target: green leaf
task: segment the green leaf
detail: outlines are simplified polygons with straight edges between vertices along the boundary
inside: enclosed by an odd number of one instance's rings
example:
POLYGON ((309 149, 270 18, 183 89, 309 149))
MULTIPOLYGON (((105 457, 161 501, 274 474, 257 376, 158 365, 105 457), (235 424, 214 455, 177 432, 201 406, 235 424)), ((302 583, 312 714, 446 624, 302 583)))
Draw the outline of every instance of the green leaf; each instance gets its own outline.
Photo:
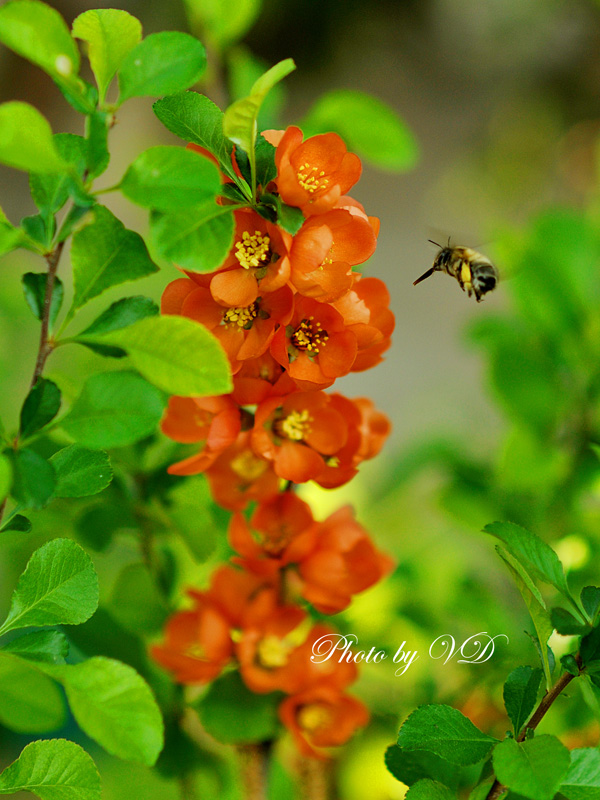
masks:
POLYGON ((221 187, 221 180, 218 170, 208 159, 200 157, 197 153, 180 147, 166 146, 157 146, 144 151, 129 167, 120 184, 121 191, 132 201, 142 206, 167 211, 180 209, 184 210, 214 200, 221 187))
POLYGON ((40 661, 55 664, 63 664, 69 651, 69 644, 66 637, 62 632, 54 630, 36 631, 22 635, 5 644, 0 648, 2 652, 12 654, 27 660, 36 662, 40 661))
POLYGON ((560 788, 561 793, 571 800, 597 800, 600 795, 600 751, 596 748, 580 748, 571 751, 571 763, 566 776, 560 788))
MULTIPOLYGON (((54 682, 32 665, 21 659, 2 650, 0 654, 0 722, 10 729, 20 733, 40 734, 59 729, 66 723, 66 708, 62 694, 54 682)), ((2 779, 0 775, 0 787, 2 779)))
POLYGON ((137 635, 141 632, 148 633, 155 633, 161 630, 168 615, 169 611, 158 590, 155 582, 148 570, 142 563, 126 565, 119 575, 115 583, 110 605, 110 609, 115 619, 127 629, 137 635))
POLYGON ((78 664, 59 666, 45 669, 63 684, 72 713, 83 731, 102 746, 107 752, 121 758, 151 766, 155 763, 163 745, 163 726, 162 717, 151 690, 141 676, 131 667, 118 661, 103 657, 94 657, 78 664))
POLYGON ((460 771, 458 767, 430 752, 424 751, 406 751, 394 744, 387 748, 385 755, 385 763, 388 770, 396 779, 409 786, 425 778, 437 781, 449 787, 456 788, 460 771))
POLYGON ((262 136, 260 136, 256 146, 256 157, 257 183, 265 189, 269 182, 275 179, 277 175, 277 168, 275 162, 275 156, 276 148, 262 136))
POLYGON ((73 238, 71 253, 74 279, 74 292, 73 307, 79 308, 110 287, 154 273, 158 269, 148 255, 143 239, 136 233, 127 229, 109 210, 102 206, 96 206, 93 212, 93 221, 76 232, 73 238))
POLYGON ((405 796, 407 800, 456 800, 456 794, 447 787, 442 784, 432 780, 427 779, 423 779, 414 784, 409 790, 405 796))
POLYGON ((293 236, 298 232, 305 220, 304 216, 299 208, 289 206, 282 202, 279 196, 277 198, 277 222, 284 230, 293 236))
POLYGON ((377 98, 363 92, 343 89, 331 91, 321 96, 300 124, 306 137, 329 132, 338 133, 345 141, 350 149, 384 171, 401 172, 414 168, 419 157, 418 142, 404 121, 386 104, 377 98))
POLYGON ((221 51, 231 44, 241 39, 250 28, 260 12, 262 4, 261 0, 239 0, 234 4, 224 0, 183 0, 189 19, 191 29, 205 37, 216 48, 221 51))
POLYGON ((88 507, 76 521, 75 526, 77 537, 85 546, 99 552, 105 551, 110 544, 114 533, 122 528, 131 528, 135 527, 134 521, 129 519, 117 505, 106 502, 88 507))
POLYGON ((219 526, 213 510, 215 506, 212 502, 209 486, 204 476, 189 476, 185 481, 181 481, 170 491, 168 496, 169 502, 168 513, 178 532, 188 547, 195 560, 203 563, 209 557, 216 547, 219 536, 219 526))
POLYGON ((54 78, 60 81, 77 74, 79 67, 79 53, 64 20, 58 11, 46 4, 37 0, 17 0, 7 3, 0 8, 0 41, 15 52, 37 65, 54 78))
POLYGON ((54 470, 47 460, 32 450, 25 448, 11 454, 11 459, 13 471, 13 483, 12 494, 23 509, 27 508, 38 509, 44 507, 52 495, 55 484, 54 470))
POLYGON ((96 110, 86 118, 87 158, 89 177, 96 178, 106 170, 110 160, 110 154, 108 148, 108 132, 110 123, 112 119, 107 112, 96 110))
POLYGON ((37 250, 44 253, 50 249, 50 241, 54 234, 54 227, 55 223, 53 217, 45 218, 40 214, 24 217, 21 221, 21 226, 25 234, 37 250))
POLYGON ((501 558, 505 561, 524 600, 534 625, 536 631, 540 657, 546 680, 547 689, 551 684, 551 670, 549 660, 547 642, 553 631, 553 626, 544 602, 537 588, 526 571, 517 560, 498 546, 496 549, 501 558))
POLYGON ((142 35, 142 26, 138 19, 125 11, 117 9, 107 8, 90 10, 79 15, 73 22, 72 35, 88 43, 88 58, 98 86, 100 102, 103 102, 108 86, 129 52, 140 42, 142 35))
POLYGON ((80 746, 63 739, 36 741, 26 746, 18 759, 5 769, 0 775, 0 794, 12 794, 19 791, 30 791, 43 800, 101 800, 101 792, 100 779, 93 760, 80 746))
POLYGON ((600 626, 595 628, 587 635, 582 638, 580 648, 580 655, 583 667, 585 667, 592 662, 600 660, 600 626))
POLYGON ((575 658, 573 654, 565 654, 560 658, 560 662, 563 667, 567 672, 575 677, 579 677, 580 672, 579 667, 575 658))
POLYGON ((497 740, 480 731, 472 722, 459 711, 446 705, 422 705, 409 716, 399 730, 397 745, 406 750, 428 750, 452 763, 464 766, 476 763, 485 758, 497 740))
POLYGON ((12 482, 12 471, 10 462, 4 455, 0 454, 0 503, 5 499, 10 491, 12 482))
POLYGON ((173 262, 189 271, 205 273, 214 271, 222 264, 232 246, 234 231, 234 214, 229 208, 216 205, 213 201, 202 206, 184 211, 168 213, 152 212, 150 219, 150 233, 152 245, 160 257, 173 262))
POLYGON ((184 140, 201 146, 213 154, 218 161, 223 172, 233 179, 234 175, 231 161, 232 143, 223 135, 223 112, 206 96, 190 91, 185 91, 158 100, 153 106, 154 113, 167 129, 184 140))
MULTIPOLYGON (((39 210, 48 217, 61 209, 68 199, 73 186, 73 173, 65 172, 57 174, 38 174, 33 171, 30 177, 30 184, 32 197, 39 210)), ((54 143, 57 151, 62 159, 73 167, 74 172, 81 179, 85 170, 87 159, 87 142, 83 137, 67 133, 60 133, 53 136, 54 143)))
POLYGON ((258 694, 253 692, 246 687, 236 670, 220 677, 211 684, 209 690, 195 706, 201 722, 207 733, 219 741, 229 744, 236 744, 260 742, 272 739, 276 736, 279 728, 277 708, 281 700, 281 693, 258 694))
POLYGON ((499 781, 513 791, 533 800, 551 800, 559 789, 569 767, 570 759, 569 751, 555 736, 541 735, 521 743, 513 739, 507 739, 496 746, 493 756, 494 770, 499 781))
POLYGON ((582 623, 577 619, 568 611, 562 608, 553 608, 551 611, 551 622, 559 634, 564 635, 584 635, 589 632, 590 627, 582 623))
POLYGON ((48 424, 58 413, 61 403, 61 394, 57 385, 48 379, 38 378, 37 382, 26 397, 20 413, 20 436, 24 438, 30 436, 48 424))
POLYGON ((587 586, 582 589, 580 597, 583 607, 591 619, 594 624, 600 611, 600 588, 593 586, 587 586))
POLYGON ((285 59, 275 65, 260 77, 253 85, 249 95, 233 103, 226 111, 224 116, 223 127, 224 134, 253 158, 257 134, 257 117, 263 101, 270 89, 296 68, 292 59, 285 59))
MULTIPOLYGON (((26 301, 33 314, 38 320, 42 319, 47 279, 47 273, 33 273, 29 272, 22 275, 22 283, 26 301)), ((64 295, 64 287, 62 281, 57 277, 55 277, 51 301, 49 320, 49 329, 52 330, 62 306, 64 295)))
POLYGON ((534 709, 540 684, 543 674, 541 669, 528 666, 520 666, 513 670, 509 675, 504 685, 504 703, 509 717, 513 725, 515 737, 517 736, 534 709))
MULTIPOLYGON (((155 316, 160 312, 158 307, 151 299, 141 296, 133 296, 116 301, 109 307, 85 329, 81 332, 81 336, 100 334, 125 327, 147 317, 155 316)), ((126 356, 126 352, 121 348, 104 346, 82 341, 82 344, 101 355, 119 358, 126 356)))
MULTIPOLYGON (((268 63, 258 57, 246 46, 239 43, 236 47, 230 49, 225 53, 229 91, 232 101, 246 97, 251 91, 253 84, 268 69, 268 63)), ((285 105, 286 93, 283 85, 278 84, 271 89, 262 104, 257 118, 258 130, 277 129, 282 127, 280 123, 281 113, 285 105)))
POLYGON ((135 96, 156 96, 172 94, 188 88, 199 80, 204 73, 206 65, 206 56, 204 47, 198 40, 188 34, 171 31, 151 34, 130 51, 123 61, 119 73, 120 98, 118 103, 135 96))
POLYGON ((50 460, 54 468, 56 476, 56 486, 54 492, 54 497, 83 497, 96 494, 106 488, 112 480, 113 473, 109 457, 104 451, 89 449, 78 444, 73 444, 55 453, 50 460))
POLYGON ((126 446, 146 437, 155 430, 161 418, 165 403, 162 393, 134 372, 108 372, 91 376, 86 382, 81 393, 62 422, 62 427, 82 445, 93 448, 106 448, 126 446))
POLYGON ((28 532, 33 528, 30 520, 24 516, 19 514, 15 514, 8 519, 0 528, 0 532, 16 531, 21 532, 28 532))
POLYGON ((97 343, 117 346, 126 350, 136 368, 150 381, 170 394, 185 396, 199 396, 224 394, 231 391, 231 384, 229 362, 218 340, 202 325, 184 317, 174 316, 158 316, 144 319, 128 327, 109 332, 94 339, 97 343))
POLYGON ((69 539, 53 539, 34 552, 20 578, 12 597, 8 616, 0 629, 0 633, 32 626, 38 627, 61 624, 75 625, 84 622, 94 613, 98 604, 98 580, 92 561, 81 547, 69 539))
MULTIPOLYGON (((59 154, 55 144, 49 122, 32 106, 24 102, 12 101, 0 105, 0 162, 12 167, 29 172, 42 173, 59 173, 68 171, 69 167, 59 154)), ((15 5, 36 2, 33 0, 16 0, 15 5)), ((0 10, 0 14, 7 6, 2 6, 0 10)))
POLYGON ((532 533, 518 525, 508 522, 494 522, 485 526, 484 531, 500 539, 511 554, 525 565, 527 569, 540 579, 551 584, 568 599, 571 599, 565 576, 563 566, 554 550, 544 541, 532 533))
POLYGON ((26 238, 24 233, 21 229, 14 226, 8 221, 0 208, 0 256, 10 252, 25 244, 26 238))

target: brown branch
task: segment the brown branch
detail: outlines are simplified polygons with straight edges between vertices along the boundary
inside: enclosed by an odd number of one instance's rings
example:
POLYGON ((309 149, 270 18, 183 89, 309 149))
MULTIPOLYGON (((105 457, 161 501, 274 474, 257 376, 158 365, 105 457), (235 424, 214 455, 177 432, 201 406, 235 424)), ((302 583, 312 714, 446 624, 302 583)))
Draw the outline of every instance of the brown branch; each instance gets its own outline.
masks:
MULTIPOLYGON (((565 672, 556 683, 542 698, 537 708, 517 738, 517 742, 523 742, 527 735, 528 730, 535 730, 546 713, 557 698, 574 678, 572 674, 565 672)), ((497 800, 508 789, 496 778, 487 795, 485 800, 497 800)), ((578 655, 576 658, 579 666, 581 666, 578 655)))
POLYGON ((268 761, 271 745, 270 741, 264 743, 243 745, 237 746, 238 760, 244 800, 267 800, 267 783, 268 761))
POLYGON ((58 265, 65 244, 64 241, 59 243, 53 251, 46 257, 48 266, 45 294, 42 312, 40 339, 39 347, 34 371, 31 383, 31 389, 35 385, 37 381, 42 375, 46 361, 53 348, 48 338, 49 328, 49 323, 52 299, 58 265))
POLYGON ((302 800, 332 800, 333 796, 332 789, 332 762, 305 756, 301 756, 298 761, 298 769, 300 777, 301 796, 302 800))
POLYGON ((0 504, 0 523, 1 523, 6 507, 7 501, 6 497, 0 504))

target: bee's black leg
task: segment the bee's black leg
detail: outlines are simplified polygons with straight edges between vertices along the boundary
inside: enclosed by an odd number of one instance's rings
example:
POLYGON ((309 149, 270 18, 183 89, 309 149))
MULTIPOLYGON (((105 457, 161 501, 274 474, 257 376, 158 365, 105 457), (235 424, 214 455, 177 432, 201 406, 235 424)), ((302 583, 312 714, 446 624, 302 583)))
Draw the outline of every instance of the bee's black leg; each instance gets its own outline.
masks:
POLYGON ((413 286, 416 285, 422 281, 429 277, 434 273, 435 269, 435 267, 431 267, 430 269, 426 271, 426 272, 413 282, 413 286))

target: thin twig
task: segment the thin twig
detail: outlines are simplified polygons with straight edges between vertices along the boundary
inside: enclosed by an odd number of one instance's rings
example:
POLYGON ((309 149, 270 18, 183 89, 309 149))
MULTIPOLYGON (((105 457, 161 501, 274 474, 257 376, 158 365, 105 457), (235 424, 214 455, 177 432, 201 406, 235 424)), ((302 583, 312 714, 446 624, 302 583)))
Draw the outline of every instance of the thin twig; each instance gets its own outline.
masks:
POLYGON ((267 777, 271 745, 270 741, 258 744, 241 745, 237 747, 238 760, 244 800, 267 800, 267 777))
POLYGON ((1 523, 5 510, 6 509, 7 499, 5 498, 0 505, 0 523, 1 523))
POLYGON ((300 756, 298 763, 298 768, 300 780, 300 788, 302 800, 332 800, 332 762, 304 756, 300 756))
POLYGON ((48 337, 50 316, 52 299, 58 265, 64 246, 64 242, 60 242, 52 252, 47 257, 48 269, 41 322, 40 341, 35 367, 31 384, 31 389, 35 385, 37 381, 42 375, 46 361, 50 353, 53 349, 48 337))
MULTIPOLYGON (((524 728, 517 738, 517 742, 523 742, 525 739, 529 730, 534 730, 538 725, 556 699, 574 678, 572 674, 565 672, 556 683, 542 698, 537 708, 524 728)), ((496 778, 487 795, 485 800, 497 800, 508 789, 496 778)), ((576 659, 580 667, 579 655, 576 659)))

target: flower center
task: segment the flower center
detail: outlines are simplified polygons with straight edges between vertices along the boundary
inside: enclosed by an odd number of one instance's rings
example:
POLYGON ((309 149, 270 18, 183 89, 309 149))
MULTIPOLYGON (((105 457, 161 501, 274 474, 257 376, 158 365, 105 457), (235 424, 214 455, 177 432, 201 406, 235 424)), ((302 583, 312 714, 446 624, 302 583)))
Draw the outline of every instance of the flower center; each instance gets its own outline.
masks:
POLYGON ((257 648, 258 661, 262 667, 269 669, 281 668, 287 664, 290 648, 283 640, 273 634, 269 634, 260 641, 257 648))
POLYGON ((226 324, 232 324, 245 329, 250 329, 254 320, 258 314, 258 306, 256 301, 245 307, 232 307, 223 312, 223 322, 226 324))
POLYGON ((297 719, 300 728, 307 732, 312 733, 330 724, 332 718, 331 711, 323 705, 319 704, 313 703, 301 707, 298 712, 297 719))
POLYGON ((246 231, 242 232, 242 238, 235 243, 235 256, 244 269, 254 268, 264 266, 269 262, 271 254, 270 247, 270 237, 257 230, 252 234, 246 231))
POLYGON ((301 187, 306 191, 312 194, 327 187, 329 179, 325 177, 325 172, 322 170, 319 171, 317 167, 311 167, 306 161, 298 170, 296 176, 301 187))
POLYGON ((328 333, 323 330, 319 321, 315 321, 313 316, 302 320, 291 336, 291 342, 298 350, 307 351, 311 354, 319 354, 321 346, 325 344, 329 338, 328 333))
POLYGON ((274 427, 277 434, 294 441, 302 441, 310 432, 310 424, 313 420, 307 409, 301 411, 293 410, 284 419, 278 420, 274 427))
POLYGON ((267 468, 268 464, 263 460, 258 458, 250 450, 245 450, 230 461, 232 471, 240 478, 249 482, 257 480, 264 472, 267 468))

